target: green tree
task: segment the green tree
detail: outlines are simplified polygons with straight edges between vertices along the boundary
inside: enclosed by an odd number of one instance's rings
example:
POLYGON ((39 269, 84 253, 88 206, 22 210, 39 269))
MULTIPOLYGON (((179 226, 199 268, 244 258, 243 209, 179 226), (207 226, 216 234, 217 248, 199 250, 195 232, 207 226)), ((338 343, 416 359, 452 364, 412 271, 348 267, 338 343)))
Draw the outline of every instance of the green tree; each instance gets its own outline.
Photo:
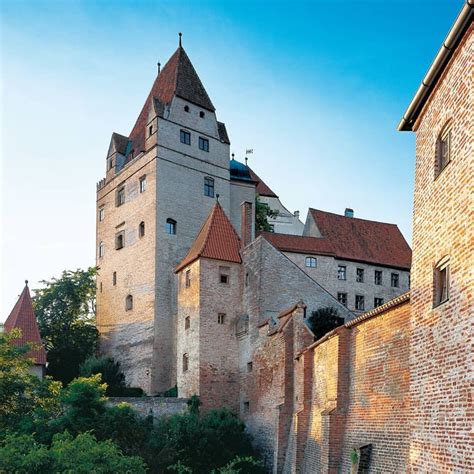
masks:
POLYGON ((9 333, 0 333, 0 433, 22 430, 32 430, 46 420, 59 416, 60 410, 59 401, 60 383, 54 382, 49 378, 41 380, 29 373, 29 369, 33 362, 27 355, 32 346, 18 346, 13 343, 20 335, 20 331, 16 329, 9 333))
POLYGON ((337 309, 333 307, 324 307, 312 312, 311 316, 307 320, 308 325, 314 334, 316 339, 319 339, 332 330, 344 323, 344 318, 339 316, 337 309))
POLYGON ((35 291, 33 302, 36 315, 38 319, 40 331, 46 347, 48 359, 47 373, 64 384, 66 384, 79 375, 79 367, 88 357, 96 353, 99 335, 95 325, 95 307, 96 277, 98 269, 93 267, 86 270, 64 271, 59 279, 54 278, 50 281, 42 281, 44 287, 35 291))
POLYGON ((92 356, 84 361, 80 366, 80 375, 83 377, 89 377, 96 374, 102 374, 102 382, 107 384, 106 396, 122 396, 126 389, 125 377, 120 368, 120 363, 113 360, 113 358, 105 356, 100 357, 92 356))
POLYGON ((278 217, 279 211, 271 209, 266 203, 261 202, 259 194, 258 196, 257 194, 255 202, 255 231, 258 232, 266 231, 268 232, 273 231, 268 221, 268 217, 278 217))
POLYGON ((94 473, 98 474, 133 473, 146 473, 145 463, 139 457, 129 457, 122 454, 116 445, 110 440, 99 442, 94 436, 89 433, 80 434, 75 438, 67 432, 55 435, 50 447, 37 443, 32 435, 8 435, 0 447, 0 472, 16 472, 38 474, 48 474, 54 472, 64 472, 82 474, 94 473))

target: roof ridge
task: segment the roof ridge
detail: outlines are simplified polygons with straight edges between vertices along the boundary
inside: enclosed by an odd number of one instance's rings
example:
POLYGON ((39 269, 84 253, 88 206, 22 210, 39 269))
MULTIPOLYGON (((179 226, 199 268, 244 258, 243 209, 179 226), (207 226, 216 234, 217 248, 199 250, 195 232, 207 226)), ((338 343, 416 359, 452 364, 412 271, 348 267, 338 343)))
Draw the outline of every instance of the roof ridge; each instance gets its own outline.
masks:
POLYGON ((398 225, 394 223, 387 222, 368 219, 356 217, 348 217, 344 215, 333 212, 323 210, 310 207, 309 210, 310 212, 314 211, 332 215, 338 217, 367 222, 375 223, 394 226, 398 228, 398 225))

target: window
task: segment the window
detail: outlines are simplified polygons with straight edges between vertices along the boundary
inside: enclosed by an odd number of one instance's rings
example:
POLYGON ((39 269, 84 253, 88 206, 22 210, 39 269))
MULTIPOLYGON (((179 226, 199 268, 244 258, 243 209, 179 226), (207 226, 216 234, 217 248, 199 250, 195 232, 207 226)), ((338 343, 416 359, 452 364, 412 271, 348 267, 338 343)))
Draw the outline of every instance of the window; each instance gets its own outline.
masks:
POLYGON ((376 308, 382 305, 383 305, 384 302, 383 298, 381 298, 375 297, 374 300, 374 308, 376 308))
POLYGON ((99 221, 103 221, 105 216, 105 208, 103 207, 99 209, 99 221))
POLYGON ((166 221, 166 232, 171 235, 175 235, 176 234, 176 230, 177 224, 175 220, 168 218, 166 221))
POLYGON ((356 271, 356 281, 362 283, 364 282, 364 269, 360 268, 357 268, 356 271))
POLYGON ((187 145, 190 145, 191 143, 191 135, 189 132, 182 130, 180 132, 180 139, 181 143, 183 143, 187 145))
POLYGON ((189 329, 190 327, 190 318, 188 315, 186 318, 185 316, 184 326, 185 330, 189 329))
POLYGON ((139 185, 140 193, 143 193, 146 189, 146 176, 142 176, 139 181, 139 185))
POLYGON ((436 156, 436 166, 435 168, 437 177, 440 174, 449 162, 451 157, 451 131, 449 123, 447 127, 446 125, 439 136, 437 141, 436 156))
POLYGON ((124 230, 115 235, 115 249, 118 250, 123 248, 125 244, 124 238, 125 236, 124 230))
POLYGON ((244 401, 243 405, 244 409, 244 412, 247 413, 250 411, 250 402, 248 401, 244 401))
POLYGON ((116 286, 117 282, 117 274, 114 270, 113 275, 113 286, 116 286))
POLYGON ((275 231, 274 228, 274 224, 269 224, 269 226, 270 230, 268 231, 273 232, 275 231))
POLYGON ((185 274, 185 287, 188 288, 191 286, 191 271, 192 270, 188 269, 185 274))
POLYGON ((337 293, 337 298, 339 303, 347 307, 347 293, 337 293))
POLYGON ((394 287, 399 287, 399 274, 397 273, 391 273, 391 286, 394 287))
POLYGON ((375 285, 382 285, 382 278, 383 272, 379 270, 375 270, 374 275, 374 281, 375 285))
POLYGON ((189 371, 188 370, 189 362, 189 358, 187 353, 185 353, 184 355, 183 353, 182 360, 183 372, 189 371))
POLYGON ((114 166, 113 161, 111 158, 108 162, 108 168, 110 171, 113 167, 114 166))
POLYGON ((360 295, 356 295, 355 298, 355 309, 360 311, 364 310, 365 306, 365 300, 364 296, 360 295))
POLYGON ((117 189, 116 201, 116 205, 117 207, 123 205, 125 202, 125 186, 122 186, 117 189))
POLYGON ((449 299, 449 257, 445 257, 439 261, 434 270, 434 305, 435 307, 445 302, 449 299))
POLYGON ((145 233, 145 223, 142 221, 139 225, 139 236, 140 238, 144 237, 145 233))
POLYGON ((103 290, 103 285, 101 281, 100 283, 100 290, 101 294, 103 290))
POLYGON ((250 273, 246 272, 245 277, 245 286, 247 287, 249 283, 249 274, 250 273))
POLYGON ((202 111, 200 111, 200 118, 204 118, 205 117, 205 113, 202 111))
POLYGON ((205 177, 204 180, 204 195, 210 197, 214 197, 214 179, 209 177, 205 177))
POLYGON ((153 125, 150 125, 148 130, 149 134, 150 137, 153 133, 153 125))
POLYGON ((225 318, 225 313, 219 313, 218 316, 218 324, 224 324, 225 318))
POLYGON ((346 280, 346 266, 340 265, 338 267, 338 279, 341 280, 346 280))
POLYGON ((305 266, 308 267, 312 268, 316 268, 317 264, 317 259, 314 257, 306 257, 305 262, 305 266))
POLYGON ((219 282, 222 284, 228 285, 229 283, 230 277, 229 279, 230 268, 228 267, 219 267, 219 282))
POLYGON ((129 311, 133 309, 133 296, 128 294, 125 300, 125 307, 126 311, 129 311))
POLYGON ((247 363, 247 372, 249 373, 253 371, 253 361, 252 363, 251 361, 247 363))
POLYGON ((99 252, 98 250, 99 258, 102 258, 104 256, 105 252, 105 246, 103 242, 100 242, 99 247, 99 252))
POLYGON ((204 151, 209 152, 209 140, 202 137, 199 137, 199 149, 203 150, 204 151))
POLYGON ((188 105, 185 105, 184 107, 184 111, 189 113, 190 109, 188 105))

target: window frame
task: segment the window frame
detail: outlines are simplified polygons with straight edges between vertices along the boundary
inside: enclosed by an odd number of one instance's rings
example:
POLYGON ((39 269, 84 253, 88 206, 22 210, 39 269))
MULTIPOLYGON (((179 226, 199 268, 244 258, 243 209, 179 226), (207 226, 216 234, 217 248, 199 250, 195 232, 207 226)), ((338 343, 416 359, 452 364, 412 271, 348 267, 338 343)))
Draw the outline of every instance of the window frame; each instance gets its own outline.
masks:
POLYGON ((365 311, 365 297, 364 295, 356 294, 355 297, 355 304, 354 306, 356 311, 365 311), (363 303, 360 305, 358 305, 358 301, 359 302, 363 303), (360 306, 362 307, 358 307, 358 306, 360 306))
POLYGON ((183 144, 190 146, 191 144, 191 133, 188 131, 181 129, 180 132, 180 142, 183 144))
POLYGON ((184 329, 185 331, 189 329, 190 329, 190 317, 188 316, 186 316, 184 320, 184 329))
POLYGON ((209 139, 199 136, 198 145, 200 150, 207 152, 209 152, 209 139))
POLYGON ((391 275, 391 287, 394 288, 400 288, 400 274, 398 273, 392 272, 391 275), (395 282, 396 284, 393 283, 395 282))
POLYGON ((105 254, 105 245, 103 241, 101 241, 100 243, 99 241, 98 252, 98 256, 99 258, 103 258, 105 254))
POLYGON ((383 285, 383 271, 381 270, 375 270, 374 273, 374 284, 379 286, 383 285), (378 280, 378 276, 380 277, 378 280))
POLYGON ((337 276, 338 280, 345 281, 347 281, 347 266, 345 265, 338 265, 337 274, 337 276), (343 278, 341 278, 341 275, 343 275, 343 278))
POLYGON ((116 197, 116 207, 119 207, 125 204, 126 199, 125 198, 125 185, 123 184, 117 188, 116 197))
POLYGON ((450 119, 443 127, 437 137, 436 143, 435 160, 435 179, 439 176, 451 161, 452 147, 452 123, 450 119), (447 146, 447 151, 445 154, 445 149, 447 146))
POLYGON ((188 268, 185 272, 185 288, 190 288, 191 286, 191 270, 189 269, 188 268))
POLYGON ((147 184, 146 179, 146 175, 144 175, 139 178, 139 188, 140 194, 144 193, 146 190, 146 186, 147 184))
POLYGON ((146 230, 145 223, 144 221, 141 221, 138 228, 138 232, 139 238, 143 238, 145 235, 146 230))
POLYGON ((115 236, 115 250, 119 250, 124 248, 125 246, 125 231, 123 230, 121 231, 116 233, 115 236), (120 241, 120 246, 119 244, 120 241))
POLYGON ((215 182, 214 178, 207 176, 205 177, 204 178, 204 196, 214 198, 215 194, 215 182))
POLYGON ((218 280, 221 285, 229 286, 230 284, 230 267, 219 266, 219 271, 219 280, 218 280), (225 278, 225 281, 223 281, 223 278, 225 278))
POLYGON ((128 311, 132 311, 134 302, 133 301, 133 295, 129 294, 128 294, 125 299, 125 310, 128 311))
POLYGON ((105 218, 105 206, 103 206, 99 208, 99 212, 98 216, 99 222, 102 222, 105 218))
POLYGON ((183 353, 182 358, 182 371, 183 373, 188 371, 189 369, 189 357, 188 353, 183 353))
POLYGON ((434 267, 433 276, 433 308, 440 306, 449 301, 450 295, 450 256, 446 256, 441 259, 438 262, 434 267))
POLYGON ((166 233, 169 235, 176 235, 177 233, 177 221, 171 218, 167 218, 166 221, 166 233))
POLYGON ((374 297, 374 309, 380 307, 378 306, 382 306, 384 303, 384 298, 378 297, 374 297), (379 304, 376 303, 379 302, 379 304))
POLYGON ((115 271, 114 270, 112 280, 113 286, 116 286, 117 284, 117 272, 115 271))
POLYGON ((218 313, 218 318, 217 320, 218 324, 222 325, 225 324, 226 314, 227 313, 218 313))
POLYGON ((347 307, 347 292, 337 292, 337 299, 339 303, 345 307, 347 307), (344 301, 341 301, 340 297, 343 296, 344 296, 344 301))
POLYGON ((356 270, 356 282, 360 283, 364 283, 365 277, 365 269, 360 267, 357 267, 356 270))
POLYGON ((317 268, 317 258, 312 256, 306 256, 305 259, 305 267, 310 268, 317 268), (314 264, 314 265, 312 264, 313 262, 314 264), (308 264, 309 261, 309 266, 308 264))

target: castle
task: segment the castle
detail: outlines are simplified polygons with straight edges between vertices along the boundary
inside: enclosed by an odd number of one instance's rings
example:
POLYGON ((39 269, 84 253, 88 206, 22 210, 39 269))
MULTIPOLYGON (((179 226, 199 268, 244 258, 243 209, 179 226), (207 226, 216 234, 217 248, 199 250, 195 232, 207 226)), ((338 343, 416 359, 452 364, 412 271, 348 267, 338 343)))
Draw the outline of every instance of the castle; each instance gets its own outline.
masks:
POLYGON ((129 382, 152 394, 164 393, 176 384, 180 398, 199 394, 204 409, 226 405, 241 415, 273 472, 346 472, 351 469, 378 472, 468 472, 474 465, 470 434, 472 415, 469 396, 473 370, 472 345, 472 207, 473 139, 472 133, 473 5, 467 1, 398 128, 417 132, 413 253, 395 225, 358 219, 349 208, 342 216, 310 208, 304 224, 280 202, 277 195, 247 165, 230 157, 230 141, 225 124, 219 122, 212 102, 181 44, 157 77, 129 137, 113 133, 106 161, 106 176, 97 185, 97 264, 100 268, 97 295, 97 324, 102 336, 102 350, 120 361, 129 382), (334 307, 345 323, 317 341, 305 321, 314 311, 334 307), (257 193, 269 207, 282 211, 271 222, 274 232, 255 233, 255 205, 257 193))

